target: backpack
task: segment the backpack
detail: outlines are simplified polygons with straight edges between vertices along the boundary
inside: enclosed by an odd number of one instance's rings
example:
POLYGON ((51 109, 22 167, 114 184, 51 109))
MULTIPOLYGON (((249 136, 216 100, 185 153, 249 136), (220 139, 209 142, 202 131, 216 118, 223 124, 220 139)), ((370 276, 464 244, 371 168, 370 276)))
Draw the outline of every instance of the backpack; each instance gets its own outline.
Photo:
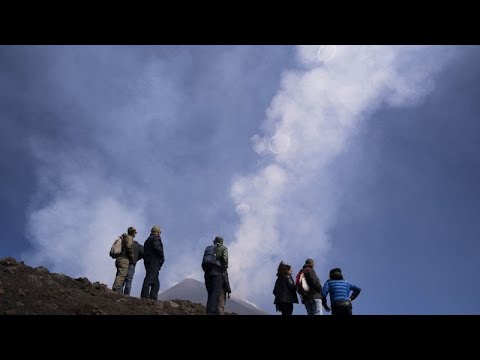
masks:
POLYGON ((221 267, 221 263, 220 262, 217 258, 216 250, 214 245, 213 245, 206 247, 206 248, 204 252, 202 263, 202 267, 204 270, 208 267, 212 265, 215 265, 221 267))
POLYGON ((122 252, 122 236, 119 236, 114 242, 111 247, 109 254, 112 258, 117 258, 122 252))
POLYGON ((298 293, 302 296, 304 296, 309 292, 310 288, 306 280, 303 270, 300 270, 296 277, 296 282, 295 282, 297 290, 298 293))

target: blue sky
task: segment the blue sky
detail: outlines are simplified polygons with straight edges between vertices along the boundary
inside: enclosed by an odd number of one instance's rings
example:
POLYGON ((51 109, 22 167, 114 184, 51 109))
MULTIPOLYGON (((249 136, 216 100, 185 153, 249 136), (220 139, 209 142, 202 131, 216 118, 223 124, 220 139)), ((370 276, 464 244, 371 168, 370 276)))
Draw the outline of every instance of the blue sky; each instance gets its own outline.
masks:
MULTIPOLYGON (((160 224, 167 259, 159 277, 163 290, 188 276, 203 280, 200 265, 203 250, 217 234, 223 236, 231 254, 230 274, 234 295, 244 297, 273 314, 273 288, 277 264, 283 259, 297 271, 308 256, 315 259, 317 273, 324 282, 331 267, 342 267, 346 279, 362 287, 362 293, 354 303, 354 314, 479 314, 479 243, 476 238, 480 228, 480 141, 479 104, 480 48, 472 46, 0 46, 0 62, 1 176, 2 230, 0 257, 12 256, 33 266, 42 265, 52 270, 112 285, 115 272, 114 263, 107 255, 114 238, 132 224, 138 229, 137 241, 144 242, 152 225, 160 224)), ((144 273, 143 264, 138 265, 132 294, 138 296, 144 273)), ((294 313, 306 313, 302 305, 297 305, 294 313)))

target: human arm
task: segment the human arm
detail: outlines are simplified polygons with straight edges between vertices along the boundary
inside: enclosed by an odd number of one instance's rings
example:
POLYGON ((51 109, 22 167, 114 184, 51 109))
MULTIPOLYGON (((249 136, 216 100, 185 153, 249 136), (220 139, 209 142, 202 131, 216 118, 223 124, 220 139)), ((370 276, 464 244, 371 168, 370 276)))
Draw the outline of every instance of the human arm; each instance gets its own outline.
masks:
POLYGON ((128 234, 125 238, 125 252, 130 262, 133 262, 134 256, 134 249, 133 251, 134 244, 133 237, 129 235, 128 234))
POLYGON ((162 267, 163 264, 165 259, 164 254, 163 245, 160 237, 159 237, 153 240, 153 248, 159 259, 160 263, 160 267, 162 267))
POLYGON ((230 298, 231 291, 231 287, 230 286, 228 272, 225 270, 222 275, 223 275, 223 287, 225 291, 228 295, 228 298, 230 298))
POLYGON ((222 257, 225 269, 229 268, 228 267, 228 250, 225 246, 223 253, 222 252, 222 257))
POLYGON ((226 246, 222 245, 221 246, 220 251, 219 251, 217 256, 217 260, 221 260, 220 261, 224 270, 228 269, 228 250, 226 246))
POLYGON ((287 275, 286 278, 286 284, 287 288, 293 291, 296 291, 296 286, 294 281, 291 275, 287 275))
POLYGON ((139 260, 143 259, 144 255, 144 249, 143 245, 139 244, 137 245, 138 247, 138 260, 139 260))
POLYGON ((352 301, 360 294, 361 290, 362 289, 357 286, 352 284, 350 284, 350 290, 352 290, 352 295, 350 296, 350 300, 352 301))
POLYGON ((319 279, 314 269, 312 268, 310 271, 306 272, 305 273, 305 277, 310 287, 320 292, 322 292, 322 287, 319 279))

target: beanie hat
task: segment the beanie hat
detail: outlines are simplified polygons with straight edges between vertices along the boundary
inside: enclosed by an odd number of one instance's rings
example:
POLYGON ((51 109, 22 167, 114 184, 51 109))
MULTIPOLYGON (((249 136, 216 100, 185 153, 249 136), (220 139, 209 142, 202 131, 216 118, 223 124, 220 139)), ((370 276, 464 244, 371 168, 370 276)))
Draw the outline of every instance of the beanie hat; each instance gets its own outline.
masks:
POLYGON ((334 268, 330 270, 329 274, 330 276, 334 273, 336 273, 336 272, 341 274, 341 269, 339 268, 334 268))
POLYGON ((314 260, 310 258, 309 258, 305 260, 305 266, 309 266, 314 267, 314 260))
POLYGON ((155 227, 154 225, 151 229, 151 234, 156 233, 160 233, 160 227, 155 225, 155 227))
POLYGON ((214 240, 214 244, 215 243, 223 244, 224 239, 220 236, 216 236, 214 240))

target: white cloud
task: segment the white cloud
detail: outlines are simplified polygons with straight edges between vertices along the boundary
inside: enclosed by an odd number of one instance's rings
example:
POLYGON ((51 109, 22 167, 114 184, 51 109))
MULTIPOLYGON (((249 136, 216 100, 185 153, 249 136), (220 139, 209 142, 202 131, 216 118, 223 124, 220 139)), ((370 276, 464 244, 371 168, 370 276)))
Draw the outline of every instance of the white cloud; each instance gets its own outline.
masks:
MULTIPOLYGON (((105 48, 101 52, 106 64, 118 58, 120 62, 112 64, 118 71, 97 82, 84 65, 82 74, 65 65, 70 81, 65 83, 61 73, 57 80, 61 89, 59 103, 73 103, 84 113, 85 127, 68 118, 59 119, 87 138, 92 147, 62 143, 61 139, 48 140, 36 137, 31 139, 31 148, 37 159, 38 191, 28 215, 27 235, 34 248, 25 255, 26 261, 75 276, 83 276, 112 285, 115 274, 114 262, 108 255, 111 244, 117 235, 133 224, 138 230, 137 241, 144 243, 154 222, 160 225, 167 219, 182 217, 184 206, 195 206, 211 218, 227 212, 217 204, 198 204, 190 193, 184 196, 185 205, 165 202, 166 191, 178 191, 177 203, 186 189, 170 185, 197 174, 175 175, 176 159, 182 159, 188 145, 188 129, 177 126, 177 119, 184 115, 185 124, 196 127, 191 133, 198 133, 196 103, 217 100, 234 83, 245 76, 237 66, 248 62, 249 52, 237 47, 219 64, 227 69, 215 78, 218 65, 212 66, 207 90, 215 94, 211 97, 200 97, 205 82, 194 83, 199 92, 183 94, 183 66, 171 67, 157 58, 145 63, 135 61, 136 50, 105 48), (100 84, 113 84, 112 91, 118 91, 117 75, 128 71, 128 88, 120 88, 119 103, 109 98, 109 87, 100 84), (103 105, 102 90, 114 106, 103 105), (213 89, 218 78, 223 81, 217 89, 213 89), (120 168, 124 171, 125 178, 118 176, 120 168), (229 60, 239 58, 237 64, 229 60), (173 149, 177 156, 172 160, 173 149)), ((327 233, 335 220, 339 190, 327 168, 343 150, 360 122, 381 105, 402 106, 415 104, 433 88, 433 75, 448 58, 443 47, 336 46, 334 55, 327 61, 319 61, 318 46, 301 46, 297 49, 300 68, 283 73, 280 90, 272 100, 258 134, 251 138, 253 148, 261 159, 258 171, 233 179, 230 192, 240 222, 233 243, 226 239, 230 254, 230 277, 234 295, 246 297, 256 303, 271 303, 274 274, 279 261, 295 262, 296 269, 307 256, 321 262, 332 245, 327 233)), ((201 256, 218 231, 217 223, 205 228, 194 228, 197 238, 174 238, 172 228, 165 230, 166 263, 160 275, 163 290, 188 276, 202 281, 201 256)), ((138 295, 144 272, 142 264, 137 267, 132 293, 138 295)), ((83 50, 75 48, 79 59, 85 63, 96 57, 97 49, 90 49, 85 60, 83 50)), ((232 109, 223 109, 218 127, 232 126, 225 115, 232 109)), ((109 69, 97 65, 95 74, 102 77, 109 69)), ((77 64, 70 57, 64 63, 77 64)), ((202 110, 217 108, 206 105, 202 110)), ((203 181, 212 181, 213 175, 203 181)))
POLYGON ((449 49, 442 47, 406 46, 336 46, 334 56, 332 48, 328 49, 330 61, 319 61, 319 46, 299 46, 298 59, 304 69, 287 71, 283 76, 281 87, 272 101, 261 129, 263 133, 252 136, 253 149, 263 158, 262 166, 254 173, 233 179, 230 193, 236 205, 244 202, 249 204, 250 212, 241 216, 234 242, 230 245, 231 261, 231 278, 236 291, 241 295, 257 301, 271 298, 272 279, 279 261, 294 262, 294 268, 300 266, 307 257, 313 257, 320 265, 331 246, 328 230, 335 220, 339 190, 335 185, 335 180, 328 171, 328 167, 348 144, 349 138, 363 119, 384 104, 395 106, 409 106, 417 104, 433 87, 433 76, 450 57, 449 49), (289 138, 288 151, 271 152, 268 145, 272 137, 289 138))

